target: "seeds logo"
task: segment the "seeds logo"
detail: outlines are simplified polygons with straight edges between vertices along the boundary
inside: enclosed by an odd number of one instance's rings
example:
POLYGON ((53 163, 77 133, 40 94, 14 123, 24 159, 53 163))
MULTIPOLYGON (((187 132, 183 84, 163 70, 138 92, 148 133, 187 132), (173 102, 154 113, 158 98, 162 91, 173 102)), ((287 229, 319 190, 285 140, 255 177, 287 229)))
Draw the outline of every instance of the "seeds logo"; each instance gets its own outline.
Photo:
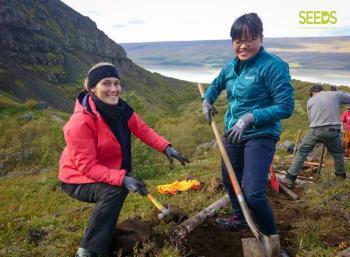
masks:
POLYGON ((323 11, 319 10, 315 11, 311 11, 301 10, 303 11, 299 11, 299 24, 310 26, 311 25, 318 25, 324 27, 322 26, 329 25, 333 25, 337 23, 336 11, 332 10, 333 11, 323 11))

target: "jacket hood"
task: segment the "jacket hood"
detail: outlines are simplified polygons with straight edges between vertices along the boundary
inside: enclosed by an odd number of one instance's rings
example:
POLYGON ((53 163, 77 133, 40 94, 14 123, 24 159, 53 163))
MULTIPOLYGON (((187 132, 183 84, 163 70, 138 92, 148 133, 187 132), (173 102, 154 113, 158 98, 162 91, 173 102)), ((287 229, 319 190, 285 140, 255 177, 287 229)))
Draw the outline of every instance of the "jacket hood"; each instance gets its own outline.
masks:
MULTIPOLYGON (((84 91, 78 94, 75 105, 74 112, 82 112, 86 111, 94 115, 97 115, 98 111, 97 112, 96 106, 91 96, 91 93, 87 92, 88 91, 84 91)), ((119 98, 119 101, 118 106, 123 109, 124 108, 125 108, 126 103, 123 99, 119 98)))
POLYGON ((77 96, 74 109, 74 113, 78 112, 82 112, 86 111, 92 114, 96 111, 96 108, 91 100, 90 93, 86 91, 82 91, 84 92, 79 93, 79 95, 77 96))

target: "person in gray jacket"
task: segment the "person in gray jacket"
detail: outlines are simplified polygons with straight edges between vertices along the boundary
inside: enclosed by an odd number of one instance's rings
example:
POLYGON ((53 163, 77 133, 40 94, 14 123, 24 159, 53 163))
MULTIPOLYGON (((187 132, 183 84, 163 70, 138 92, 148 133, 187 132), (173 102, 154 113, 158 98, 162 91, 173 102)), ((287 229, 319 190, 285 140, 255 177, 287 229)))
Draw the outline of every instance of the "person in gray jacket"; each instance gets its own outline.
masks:
POLYGON ((288 186, 292 186, 294 183, 305 160, 308 155, 318 143, 322 143, 327 147, 328 151, 333 157, 335 166, 335 176, 342 178, 346 178, 346 174, 344 164, 344 153, 341 138, 341 125, 339 107, 340 104, 350 104, 350 94, 340 91, 324 91, 323 85, 316 84, 309 89, 310 98, 307 102, 307 108, 310 124, 310 128, 299 146, 295 157, 285 177, 280 181, 288 186))

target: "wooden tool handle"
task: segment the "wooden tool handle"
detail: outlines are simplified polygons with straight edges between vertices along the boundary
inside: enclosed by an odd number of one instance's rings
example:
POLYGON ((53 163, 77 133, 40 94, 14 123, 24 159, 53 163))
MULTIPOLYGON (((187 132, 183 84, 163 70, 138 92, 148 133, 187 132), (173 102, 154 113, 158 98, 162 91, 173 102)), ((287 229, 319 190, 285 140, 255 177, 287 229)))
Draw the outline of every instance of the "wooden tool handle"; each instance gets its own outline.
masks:
POLYGON ((149 193, 148 192, 147 196, 150 201, 155 205, 158 210, 162 211, 166 208, 158 201, 149 193))

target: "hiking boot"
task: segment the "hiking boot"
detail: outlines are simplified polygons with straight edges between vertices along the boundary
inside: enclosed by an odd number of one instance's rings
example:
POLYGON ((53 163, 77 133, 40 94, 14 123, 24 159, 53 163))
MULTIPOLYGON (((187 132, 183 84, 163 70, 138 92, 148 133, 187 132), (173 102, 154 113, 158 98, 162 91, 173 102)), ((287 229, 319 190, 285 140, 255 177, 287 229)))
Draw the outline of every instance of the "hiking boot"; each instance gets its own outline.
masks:
POLYGON ((79 248, 75 256, 76 257, 98 257, 98 255, 97 254, 92 252, 88 250, 83 248, 79 248))
POLYGON ((241 232, 242 233, 246 232, 248 229, 248 227, 244 218, 241 218, 236 215, 233 215, 227 218, 217 218, 215 221, 218 225, 224 229, 241 232))
POLYGON ((335 174, 337 178, 342 179, 346 179, 346 173, 342 174, 335 174))
POLYGON ((280 182, 287 187, 290 188, 295 184, 295 181, 293 179, 289 178, 286 176, 284 178, 280 178, 279 181, 280 182))

